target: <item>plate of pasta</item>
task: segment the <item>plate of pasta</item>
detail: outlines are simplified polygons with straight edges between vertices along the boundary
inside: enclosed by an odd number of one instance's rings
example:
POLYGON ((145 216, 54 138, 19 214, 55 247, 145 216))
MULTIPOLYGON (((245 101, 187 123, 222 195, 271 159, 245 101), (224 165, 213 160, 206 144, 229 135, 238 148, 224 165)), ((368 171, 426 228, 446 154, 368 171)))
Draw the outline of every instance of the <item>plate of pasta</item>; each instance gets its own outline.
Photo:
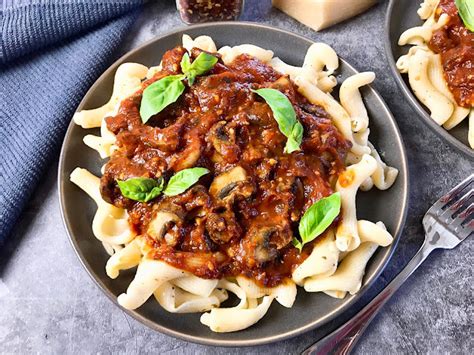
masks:
POLYGON ((402 0, 390 2, 386 19, 386 50, 390 66, 397 82, 405 96, 424 122, 446 141, 471 157, 474 157, 474 70, 472 64, 474 60, 474 3, 467 0, 402 0))
POLYGON ((359 73, 337 55, 329 45, 266 26, 235 22, 192 26, 150 41, 119 59, 91 87, 75 113, 63 143, 58 180, 62 214, 68 235, 83 265, 107 296, 132 316, 155 330, 187 340, 211 345, 232 346, 256 345, 289 338, 324 324, 351 307, 383 270, 395 249, 405 219, 408 189, 406 155, 396 123, 380 96, 368 85, 376 78, 373 72, 359 73))

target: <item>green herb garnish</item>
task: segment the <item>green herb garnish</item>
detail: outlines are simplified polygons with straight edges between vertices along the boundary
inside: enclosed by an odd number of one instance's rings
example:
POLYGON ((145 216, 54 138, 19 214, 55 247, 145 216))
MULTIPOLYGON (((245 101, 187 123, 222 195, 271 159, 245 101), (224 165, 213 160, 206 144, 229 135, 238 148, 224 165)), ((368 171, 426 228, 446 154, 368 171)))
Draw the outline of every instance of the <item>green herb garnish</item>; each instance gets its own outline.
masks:
POLYGON ((304 245, 314 240, 326 230, 340 213, 341 201, 340 193, 336 192, 329 196, 321 199, 315 203, 306 211, 301 219, 298 227, 301 241, 295 237, 293 240, 293 245, 301 251, 304 245))
POLYGON ((174 196, 182 193, 197 182, 201 176, 208 174, 210 170, 200 167, 196 167, 182 170, 173 175, 168 182, 165 190, 163 192, 164 185, 164 181, 162 178, 158 179, 144 178, 143 177, 133 178, 123 181, 117 181, 118 185, 123 196, 136 201, 143 202, 147 202, 159 196, 162 192, 168 196, 174 196))
POLYGON ((123 196, 133 200, 143 202, 147 202, 155 198, 160 195, 163 189, 164 185, 164 180, 162 179, 157 180, 149 178, 137 177, 139 178, 133 178, 123 181, 117 181, 119 187, 123 196))
POLYGON ((216 57, 205 52, 201 52, 195 60, 191 63, 188 53, 185 53, 181 61, 181 67, 182 71, 186 76, 188 80, 188 85, 193 85, 196 76, 204 74, 208 71, 213 68, 213 66, 217 63, 218 59, 216 57))
POLYGON ((140 109, 140 115, 143 123, 145 123, 154 115, 162 111, 164 108, 173 103, 181 96, 185 89, 185 86, 182 81, 187 78, 189 86, 193 85, 196 76, 204 74, 212 68, 218 61, 216 57, 202 51, 195 60, 191 64, 189 56, 186 52, 181 61, 181 66, 183 74, 167 76, 149 85, 143 92, 140 109))
POLYGON ((303 127, 296 117, 296 113, 290 101, 284 94, 277 90, 268 88, 262 88, 264 89, 252 90, 252 91, 262 97, 270 107, 273 113, 273 115, 278 124, 279 129, 287 138, 287 142, 284 149, 284 153, 291 153, 294 151, 300 150, 303 134, 303 127))
POLYGON ((197 182, 200 177, 209 173, 209 170, 201 167, 194 168, 186 169, 180 171, 171 177, 166 188, 163 193, 168 196, 174 196, 182 193, 197 182))
POLYGON ((154 115, 162 111, 166 107, 177 100, 184 91, 186 86, 181 81, 186 77, 183 75, 171 75, 163 78, 146 87, 143 93, 140 109, 140 115, 143 123, 145 123, 154 115))
POLYGON ((455 4, 458 10, 459 15, 464 23, 465 27, 472 32, 474 32, 474 1, 472 0, 455 0, 455 4))

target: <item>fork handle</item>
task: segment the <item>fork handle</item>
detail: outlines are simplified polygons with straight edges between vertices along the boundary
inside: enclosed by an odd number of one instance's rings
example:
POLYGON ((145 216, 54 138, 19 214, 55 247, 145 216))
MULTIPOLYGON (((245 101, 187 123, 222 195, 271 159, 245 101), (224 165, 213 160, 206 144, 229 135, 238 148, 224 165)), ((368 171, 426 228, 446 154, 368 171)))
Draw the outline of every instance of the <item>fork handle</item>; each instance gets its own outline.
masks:
POLYGON ((344 354, 349 354, 369 324, 378 312, 398 289, 429 255, 434 248, 425 240, 425 242, 414 256, 400 273, 369 303, 351 319, 340 327, 305 350, 301 355, 344 354))

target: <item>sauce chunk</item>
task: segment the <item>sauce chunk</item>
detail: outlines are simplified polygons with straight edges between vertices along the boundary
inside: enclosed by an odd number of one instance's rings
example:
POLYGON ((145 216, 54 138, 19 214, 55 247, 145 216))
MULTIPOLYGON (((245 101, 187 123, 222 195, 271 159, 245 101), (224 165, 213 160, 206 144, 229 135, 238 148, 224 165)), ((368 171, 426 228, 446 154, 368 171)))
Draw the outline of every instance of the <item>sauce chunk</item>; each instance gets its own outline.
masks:
MULTIPOLYGON (((300 254, 291 242, 297 231, 298 222, 305 210, 315 202, 333 192, 331 187, 344 168, 344 160, 350 145, 336 129, 327 113, 320 107, 311 104, 297 92, 295 85, 288 78, 253 57, 241 55, 228 66, 219 61, 205 76, 197 77, 195 83, 176 101, 143 125, 139 113, 142 90, 123 101, 117 115, 106 119, 107 126, 117 137, 118 150, 114 152, 106 166, 101 182, 101 193, 105 200, 128 211, 130 225, 140 234, 145 235, 151 248, 149 256, 160 260, 204 278, 219 278, 227 276, 246 275, 264 286, 275 286, 291 276, 292 271, 306 258, 311 250, 311 243, 300 254), (135 177, 168 178, 178 171, 196 166, 208 168, 211 172, 185 192, 173 197, 160 196, 147 203, 133 201, 121 195, 116 181, 135 177), (287 154, 282 153, 287 139, 280 131, 269 106, 250 90, 265 87, 278 89, 289 98, 304 129, 302 150, 287 154), (149 226, 152 219, 154 233, 150 233, 149 226)), ((162 77, 180 73, 179 63, 185 51, 182 47, 177 47, 163 55, 163 70, 143 84, 143 88, 162 77)), ((200 52, 194 48, 191 55, 194 59, 200 52)))
POLYGON ((470 107, 474 105, 474 34, 465 27, 463 22, 459 15, 454 0, 440 0, 436 13, 436 19, 442 14, 446 14, 450 17, 447 25, 434 32, 429 44, 430 49, 436 53, 441 55, 441 59, 444 71, 444 75, 450 89, 458 105, 465 107, 470 107))

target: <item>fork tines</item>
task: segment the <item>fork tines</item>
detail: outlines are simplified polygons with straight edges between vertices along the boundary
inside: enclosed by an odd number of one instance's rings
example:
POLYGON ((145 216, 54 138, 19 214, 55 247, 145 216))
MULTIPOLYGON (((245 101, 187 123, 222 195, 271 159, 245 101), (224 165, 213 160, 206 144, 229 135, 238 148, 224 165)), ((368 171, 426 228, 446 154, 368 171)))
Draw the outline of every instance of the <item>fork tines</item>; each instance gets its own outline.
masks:
POLYGON ((450 226, 453 231, 467 233, 469 235, 473 233, 474 229, 474 174, 472 174, 449 192, 438 200, 429 211, 430 213, 435 215, 439 221, 447 226, 450 226))

